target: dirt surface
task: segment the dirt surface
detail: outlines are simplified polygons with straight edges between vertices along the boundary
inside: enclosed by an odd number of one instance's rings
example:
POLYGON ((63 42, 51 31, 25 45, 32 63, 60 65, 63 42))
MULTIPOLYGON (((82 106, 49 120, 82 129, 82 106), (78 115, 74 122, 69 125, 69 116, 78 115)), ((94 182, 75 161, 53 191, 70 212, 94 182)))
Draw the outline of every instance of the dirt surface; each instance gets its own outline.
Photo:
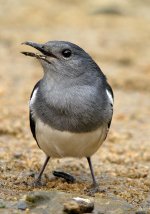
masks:
POLYGON ((0 57, 1 61, 0 78, 0 103, 1 109, 0 122, 0 199, 15 201, 30 191, 35 190, 42 190, 57 189, 69 192, 83 194, 85 189, 91 184, 91 178, 87 163, 85 159, 74 159, 70 158, 62 159, 52 159, 49 164, 45 172, 44 181, 46 181, 46 186, 39 188, 34 188, 27 185, 34 180, 34 173, 38 171, 44 160, 44 154, 37 146, 29 130, 28 111, 28 103, 30 94, 34 85, 42 76, 42 69, 36 60, 23 56, 18 52, 30 49, 20 44, 27 40, 39 42, 45 42, 49 40, 67 40, 78 44, 91 54, 106 75, 114 90, 115 97, 114 116, 110 132, 106 141, 99 150, 93 157, 93 164, 98 182, 106 191, 102 193, 97 193, 96 198, 100 195, 115 195, 125 200, 136 207, 140 207, 150 193, 150 124, 149 122, 150 114, 150 25, 149 0, 142 1, 138 0, 133 1, 129 0, 123 2, 110 0, 104 1, 77 0, 73 1, 65 0, 61 1, 47 0, 43 2, 39 1, 27 0, 20 1, 14 0, 12 4, 7 0, 1 0, 0 13, 0 57), (77 177, 77 182, 74 184, 69 184, 62 180, 52 177, 52 171, 58 169, 71 173, 77 177))

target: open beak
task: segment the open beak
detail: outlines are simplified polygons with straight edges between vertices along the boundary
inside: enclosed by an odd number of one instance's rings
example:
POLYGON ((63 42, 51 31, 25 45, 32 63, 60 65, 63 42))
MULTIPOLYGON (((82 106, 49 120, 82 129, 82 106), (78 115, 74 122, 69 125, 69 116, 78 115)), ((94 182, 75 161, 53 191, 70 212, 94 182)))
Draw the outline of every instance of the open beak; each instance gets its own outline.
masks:
POLYGON ((41 53, 43 50, 43 45, 41 44, 35 43, 31 41, 26 41, 28 42, 24 42, 21 44, 30 46, 40 51, 41 53))
POLYGON ((21 52, 21 53, 27 56, 34 57, 38 58, 36 59, 41 59, 46 60, 46 55, 47 55, 43 48, 43 45, 41 44, 36 43, 29 41, 22 43, 23 44, 30 46, 38 50, 42 53, 44 54, 35 53, 31 52, 23 52, 25 51, 21 52))
POLYGON ((20 52, 23 54, 27 56, 34 57, 38 58, 36 59, 41 59, 45 61, 50 64, 52 63, 46 58, 48 57, 57 58, 56 56, 48 51, 45 50, 43 44, 41 44, 35 43, 31 41, 28 41, 23 43, 22 44, 30 46, 36 49, 42 53, 42 54, 30 52, 20 52))

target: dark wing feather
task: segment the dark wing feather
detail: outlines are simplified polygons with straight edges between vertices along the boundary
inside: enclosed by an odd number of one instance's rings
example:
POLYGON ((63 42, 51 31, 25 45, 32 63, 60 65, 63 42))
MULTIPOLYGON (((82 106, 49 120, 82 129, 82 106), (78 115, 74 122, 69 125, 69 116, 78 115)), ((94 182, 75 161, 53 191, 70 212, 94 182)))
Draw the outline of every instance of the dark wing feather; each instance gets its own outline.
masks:
MULTIPOLYGON (((35 127, 35 122, 31 112, 31 108, 29 114, 30 125, 30 128, 33 136, 36 141, 38 146, 39 146, 36 138, 35 127)), ((31 99, 34 91, 39 85, 40 81, 38 81, 34 87, 30 97, 30 101, 31 99)))
MULTIPOLYGON (((106 88, 112 96, 113 100, 114 100, 114 96, 113 91, 110 85, 109 86, 108 82, 106 88)), ((108 129, 109 129, 111 124, 112 118, 111 118, 108 124, 108 129)), ((113 104, 111 104, 112 110, 112 115, 113 113, 113 104)))

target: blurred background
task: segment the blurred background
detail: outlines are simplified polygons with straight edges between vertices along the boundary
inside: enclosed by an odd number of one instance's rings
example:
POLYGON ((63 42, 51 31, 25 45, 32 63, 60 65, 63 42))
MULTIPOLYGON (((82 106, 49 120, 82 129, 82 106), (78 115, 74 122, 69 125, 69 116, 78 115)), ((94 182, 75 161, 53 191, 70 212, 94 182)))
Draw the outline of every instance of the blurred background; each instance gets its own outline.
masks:
MULTIPOLYGON (((107 77, 114 90, 115 96, 115 105, 114 116, 109 136, 107 140, 93 158, 93 164, 100 183, 104 186, 109 187, 109 192, 123 198, 133 204, 139 204, 143 202, 147 196, 150 186, 149 172, 150 158, 150 125, 149 121, 150 115, 150 10, 150 0, 128 0, 124 1, 114 0, 60 0, 46 0, 42 1, 38 0, 0 0, 0 104, 1 108, 0 119, 0 170, 1 172, 0 179, 5 188, 0 194, 0 197, 12 199, 12 195, 18 195, 23 191, 27 191, 27 187, 22 184, 29 171, 37 171, 42 163, 44 158, 44 154, 39 149, 33 139, 29 130, 28 113, 28 104, 31 91, 36 82, 42 77, 42 69, 35 59, 23 56, 19 52, 31 49, 20 44, 23 42, 29 40, 42 43, 52 40, 63 40, 72 42, 80 46, 88 52, 96 61, 107 77), (15 185, 16 180, 21 183, 15 185), (11 188, 13 183, 13 191, 11 188)), ((73 172, 76 176, 80 175, 79 180, 86 179, 88 182, 80 185, 86 186, 90 180, 90 175, 85 160, 64 159, 66 160, 53 160, 46 171, 49 175, 51 170, 58 167, 67 171, 73 172)), ((48 182, 48 187, 55 187, 54 182, 57 182, 57 187, 62 189, 62 182, 58 181, 48 182)), ((79 191, 83 188, 73 187, 67 188, 79 191)))

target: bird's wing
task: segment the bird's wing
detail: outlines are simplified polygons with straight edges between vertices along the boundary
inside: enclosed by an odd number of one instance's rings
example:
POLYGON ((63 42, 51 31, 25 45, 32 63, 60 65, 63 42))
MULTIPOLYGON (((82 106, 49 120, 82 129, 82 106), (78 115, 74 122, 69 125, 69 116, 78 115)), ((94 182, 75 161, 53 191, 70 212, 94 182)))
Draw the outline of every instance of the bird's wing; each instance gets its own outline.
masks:
MULTIPOLYGON (((29 116, 30 124, 30 128, 33 136, 36 141, 38 146, 39 146, 39 145, 36 138, 35 127, 35 121, 33 117, 31 111, 31 107, 30 109, 29 116)), ((32 97, 35 90, 38 88, 40 81, 38 81, 34 87, 31 94, 30 99, 30 101, 32 97)))
MULTIPOLYGON (((110 85, 107 83, 106 89, 109 93, 111 97, 112 101, 114 101, 114 96, 113 91, 110 85)), ((108 124, 108 129, 109 129, 111 124, 112 118, 111 116, 111 118, 108 124)), ((111 108, 112 112, 112 116, 113 115, 113 102, 110 102, 112 109, 111 108)))

